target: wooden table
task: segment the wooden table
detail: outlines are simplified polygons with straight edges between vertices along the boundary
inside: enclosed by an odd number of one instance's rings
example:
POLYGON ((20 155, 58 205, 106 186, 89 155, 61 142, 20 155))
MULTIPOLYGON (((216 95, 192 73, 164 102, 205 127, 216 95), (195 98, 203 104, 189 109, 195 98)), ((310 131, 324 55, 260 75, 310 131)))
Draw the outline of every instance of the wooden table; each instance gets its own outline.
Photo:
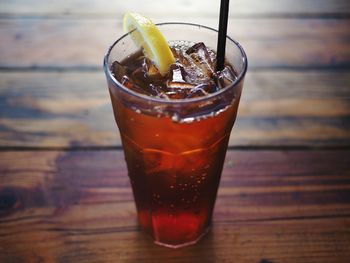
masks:
POLYGON ((345 0, 285 0, 281 1, 231 0, 228 34, 240 41, 247 51, 250 63, 237 120, 232 133, 215 210, 212 231, 195 246, 174 250, 156 246, 139 228, 119 136, 115 124, 101 64, 106 47, 121 34, 123 13, 132 9, 153 18, 155 22, 168 21, 189 21, 217 27, 219 1, 133 1, 90 1, 1 0, 0 5, 0 262, 210 262, 350 262, 350 2, 345 0))

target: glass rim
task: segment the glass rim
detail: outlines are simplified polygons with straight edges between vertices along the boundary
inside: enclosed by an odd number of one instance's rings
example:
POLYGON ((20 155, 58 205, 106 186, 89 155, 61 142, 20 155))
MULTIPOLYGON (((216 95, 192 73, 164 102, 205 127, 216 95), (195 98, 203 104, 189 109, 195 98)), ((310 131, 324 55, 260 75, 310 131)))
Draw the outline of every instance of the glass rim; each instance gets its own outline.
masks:
MULTIPOLYGON (((216 92, 208 94, 209 95, 194 98, 176 99, 167 99, 150 96, 139 93, 130 89, 125 86, 114 77, 108 64, 108 60, 112 50, 115 46, 115 45, 121 41, 131 33, 129 32, 124 34, 119 38, 108 48, 107 52, 104 57, 103 64, 103 68, 106 74, 113 82, 113 83, 119 87, 125 92, 139 99, 146 100, 157 103, 162 104, 166 104, 171 105, 193 103, 209 100, 213 98, 217 97, 224 93, 228 90, 232 89, 237 86, 244 77, 246 73, 248 66, 248 60, 245 52, 243 48, 239 43, 239 42, 230 37, 231 36, 226 35, 226 39, 232 42, 238 48, 241 53, 243 62, 243 69, 237 77, 234 82, 222 89, 216 92)), ((185 25, 194 27, 203 28, 218 33, 218 30, 210 27, 194 23, 180 22, 165 22, 161 23, 156 23, 157 26, 176 25, 185 25)))

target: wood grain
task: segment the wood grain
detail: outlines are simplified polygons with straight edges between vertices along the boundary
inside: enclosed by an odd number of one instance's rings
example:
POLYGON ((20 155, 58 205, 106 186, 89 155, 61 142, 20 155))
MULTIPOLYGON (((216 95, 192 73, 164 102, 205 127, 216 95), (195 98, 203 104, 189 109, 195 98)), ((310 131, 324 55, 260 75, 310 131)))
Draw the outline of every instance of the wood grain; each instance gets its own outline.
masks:
MULTIPOLYGON (((139 1, 135 0, 121 1, 110 1, 106 0, 98 1, 91 0, 83 1, 67 1, 51 0, 49 5, 43 0, 20 0, 14 1, 9 0, 0 2, 0 9, 2 14, 22 15, 82 15, 99 16, 97 15, 110 16, 121 15, 128 11, 140 12, 151 15, 163 13, 166 10, 167 15, 193 15, 205 17, 209 15, 217 17, 219 13, 219 2, 207 0, 193 0, 189 1, 185 0, 177 1, 164 0, 160 1, 139 1)), ((281 0, 277 1, 269 0, 264 1, 252 0, 236 0, 231 2, 230 13, 232 16, 243 15, 270 15, 317 14, 349 14, 350 10, 350 5, 348 1, 344 0, 281 0)))
POLYGON ((348 263, 350 256, 350 91, 350 2, 345 0, 231 0, 228 34, 239 41, 248 52, 249 66, 237 120, 230 139, 230 146, 240 146, 246 150, 228 150, 213 218, 213 229, 197 245, 177 250, 172 250, 156 246, 139 228, 119 135, 116 128, 102 68, 102 58, 108 46, 122 34, 122 15, 127 11, 136 11, 151 17, 155 22, 176 21, 199 23, 217 28, 220 1, 202 0, 123 1, 93 0, 78 1, 4 0, 0 3, 0 263, 49 262, 188 263, 192 262, 295 263, 348 263), (329 150, 314 150, 318 147, 324 147, 329 150), (275 150, 253 150, 258 148, 275 150))
POLYGON ((140 230, 136 222, 136 216, 131 192, 121 151, 77 151, 73 152, 45 151, 26 152, 0 152, 0 262, 112 262, 156 262, 212 262, 216 259, 220 262, 232 262, 232 259, 242 262, 300 262, 346 262, 350 254, 348 248, 350 244, 350 172, 348 151, 229 151, 227 155, 226 161, 214 214, 214 228, 198 245, 175 251, 155 246, 140 230))
MULTIPOLYGON (((102 72, 78 72, 0 72, 0 146, 13 147, 67 147, 90 146, 120 146, 121 144, 113 116, 105 78, 102 72)), ((277 146, 289 145, 314 146, 350 146, 350 129, 349 125, 350 107, 350 92, 349 88, 350 76, 349 71, 301 71, 267 70, 249 72, 246 79, 238 116, 230 141, 230 145, 239 146, 260 146, 264 145, 277 146)))
MULTIPOLYGON (((267 262, 276 263, 280 262, 291 263, 327 263, 332 262, 347 263, 350 255, 348 248, 350 244, 349 237, 349 219, 338 218, 331 219, 319 219, 282 221, 271 223, 266 222, 250 223, 239 222, 234 224, 216 223, 210 233, 195 246, 177 250, 172 250, 156 246, 145 234, 134 228, 126 228, 110 227, 110 223, 91 228, 58 228, 55 223, 43 223, 40 219, 31 223, 27 222, 28 228, 18 228, 18 232, 13 232, 2 238, 4 251, 0 256, 3 263, 22 262, 57 262, 61 263, 80 262, 116 262, 120 263, 153 262, 187 263, 198 262, 210 263, 215 262, 237 262, 248 263, 252 262, 263 263, 267 262), (40 228, 34 226, 41 224, 40 228)), ((84 210, 79 217, 85 217, 84 210)))
MULTIPOLYGON (((0 50, 7 50, 0 53, 0 68, 14 68, 18 67, 31 68, 90 68, 101 69, 103 55, 107 49, 122 33, 121 16, 115 19, 0 19, 0 50)), ((279 67, 290 68, 314 68, 349 67, 350 55, 350 33, 348 29, 350 24, 350 19, 229 19, 228 34, 239 41, 246 49, 248 56, 250 68, 261 67, 275 68, 279 67)), ((195 22, 210 26, 217 27, 217 19, 211 18, 187 17, 183 19, 161 16, 153 18, 155 22, 173 21, 173 18, 178 21, 195 22)))

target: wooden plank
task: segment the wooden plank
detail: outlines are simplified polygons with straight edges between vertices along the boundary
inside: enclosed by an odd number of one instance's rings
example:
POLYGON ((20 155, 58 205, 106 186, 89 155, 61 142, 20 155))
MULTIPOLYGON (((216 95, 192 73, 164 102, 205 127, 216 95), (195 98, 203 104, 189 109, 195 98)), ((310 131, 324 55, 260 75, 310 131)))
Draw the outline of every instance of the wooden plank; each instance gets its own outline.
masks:
MULTIPOLYGON (((244 263, 256 262, 261 263, 276 263, 280 262, 291 263, 326 263, 330 262, 347 263, 350 256, 348 248, 350 246, 349 227, 350 219, 332 219, 278 222, 270 223, 261 222, 257 223, 237 223, 233 224, 217 223, 204 239, 194 246, 176 250, 172 250, 154 245, 149 237, 134 228, 121 230, 117 227, 111 227, 110 223, 91 228, 87 226, 78 228, 67 227, 69 221, 62 228, 56 227, 57 223, 44 223, 39 219, 32 222, 21 223, 28 225, 17 228, 15 233, 13 226, 9 230, 13 231, 0 236, 4 253, 0 253, 0 260, 5 263, 20 262, 37 262, 41 260, 45 262, 118 262, 122 263, 137 262, 151 263, 156 262, 183 263, 202 262, 206 263, 219 262, 232 262, 232 259, 244 263), (38 227, 39 223, 43 226, 38 227)), ((80 216, 85 217, 84 213, 80 216)))
POLYGON ((155 246, 140 230, 136 222, 136 216, 122 151, 83 151, 65 152, 47 151, 29 152, 0 152, 0 159, 0 252, 0 262, 37 262, 39 259, 46 262, 138 262, 153 262, 158 259, 164 262, 193 262, 197 260, 201 262, 229 262, 233 259, 244 262, 347 262, 350 255, 348 248, 350 244, 350 178, 349 151, 228 151, 214 215, 214 228, 198 245, 178 250, 171 250, 155 246))
MULTIPOLYGON (((220 187, 215 214, 216 221, 235 220, 239 221, 250 220, 264 220, 305 217, 325 217, 333 215, 348 215, 350 211, 350 174, 349 151, 240 151, 228 151, 220 187)), ((129 224, 130 214, 134 214, 133 200, 125 165, 122 151, 25 151, 21 152, 11 151, 0 152, 0 191, 3 199, 12 201, 2 203, 1 215, 8 219, 27 216, 27 209, 38 208, 38 212, 46 212, 40 208, 63 209, 69 214, 75 209, 88 209, 90 205, 94 207, 101 205, 106 208, 105 212, 112 211, 116 205, 126 208, 128 212, 110 215, 117 221, 129 224)), ((91 217, 99 216, 92 212, 91 217)))
MULTIPOLYGON (((0 68, 17 67, 101 67, 103 55, 110 44, 122 34, 121 16, 117 20, 106 19, 0 19, 0 49, 7 52, 0 52, 0 68), (64 39, 64 48, 61 44, 64 39)), ((229 24, 228 34, 240 41, 247 51, 250 68, 259 67, 348 67, 350 59, 350 33, 349 28, 350 20, 346 19, 238 19, 230 19, 229 24)), ((217 27, 217 19, 210 18, 186 17, 183 21, 197 22, 206 25, 217 27)), ((154 18, 155 22, 163 21, 171 21, 171 19, 159 16, 154 18)))
MULTIPOLYGON (((182 16, 190 14, 203 17, 209 15, 217 17, 219 13, 219 2, 215 1, 205 0, 178 1, 164 0, 162 2, 154 1, 139 1, 135 0, 121 1, 113 1, 103 0, 99 1, 93 0, 89 0, 81 2, 77 1, 66 1, 52 0, 49 5, 45 0, 21 0, 13 1, 9 0, 5 1, 0 2, 0 9, 2 14, 23 15, 54 15, 58 14, 69 15, 89 15, 98 16, 96 15, 111 16, 120 15, 128 11, 140 12, 151 15, 162 14, 182 16)), ((348 1, 344 0, 281 0, 277 1, 269 0, 264 1, 252 0, 236 0, 231 2, 230 13, 232 16, 239 15, 247 15, 302 14, 349 14, 350 10, 350 5, 348 1)))
MULTIPOLYGON (((121 142, 114 120, 105 78, 102 72, 71 72, 0 72, 0 146, 54 147, 87 146, 120 146, 121 142)), ((230 141, 230 145, 239 146, 257 146, 262 145, 279 146, 283 145, 320 146, 342 146, 350 144, 350 129, 349 125, 350 105, 350 91, 348 87, 350 80, 350 75, 348 71, 300 71, 268 70, 266 71, 252 71, 247 74, 237 120, 230 141)))

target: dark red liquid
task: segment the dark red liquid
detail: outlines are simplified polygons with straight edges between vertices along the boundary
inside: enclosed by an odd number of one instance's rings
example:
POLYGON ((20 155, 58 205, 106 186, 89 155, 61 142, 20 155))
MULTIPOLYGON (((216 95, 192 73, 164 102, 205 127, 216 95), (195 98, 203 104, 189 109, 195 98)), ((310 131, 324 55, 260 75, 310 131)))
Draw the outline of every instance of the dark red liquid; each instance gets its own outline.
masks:
MULTIPOLYGON (((240 93, 240 87, 237 91, 237 99, 221 113, 214 116, 191 121, 187 123, 175 120, 169 116, 158 116, 137 111, 124 102, 123 98, 115 91, 113 84, 109 83, 114 113, 121 135, 129 174, 141 226, 155 238, 156 242, 175 247, 194 242, 205 232, 210 224, 220 178, 227 148, 230 132, 236 116, 240 93)), ((142 54, 138 53, 121 63, 128 67, 129 72, 134 72, 139 67, 142 54), (139 65, 132 68, 127 65, 139 65)), ((135 85, 135 79, 124 83, 128 88, 135 90, 141 89, 143 94, 147 94, 150 82, 144 80, 135 85)), ((114 73, 120 82, 124 76, 118 67, 114 73)), ((157 76, 158 80, 157 85, 162 86, 167 77, 157 76)), ((209 78, 208 85, 212 85, 211 89, 216 89, 215 80, 209 78)), ((220 108, 220 102, 211 106, 213 110, 220 108)), ((188 96, 187 90, 179 97, 188 96)), ((163 97, 158 93, 152 96, 163 97)))

